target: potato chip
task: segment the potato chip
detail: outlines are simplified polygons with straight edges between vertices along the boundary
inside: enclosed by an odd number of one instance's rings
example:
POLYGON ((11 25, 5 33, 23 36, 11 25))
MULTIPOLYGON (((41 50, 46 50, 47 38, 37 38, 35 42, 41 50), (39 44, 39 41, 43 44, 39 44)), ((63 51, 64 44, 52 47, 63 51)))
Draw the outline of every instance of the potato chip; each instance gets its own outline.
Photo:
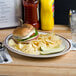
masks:
POLYGON ((62 43, 59 36, 56 36, 56 35, 52 33, 53 34, 47 33, 49 34, 40 34, 38 38, 29 42, 28 44, 24 44, 20 43, 16 44, 13 39, 10 39, 9 41, 9 45, 16 49, 28 54, 30 54, 39 55, 40 53, 40 47, 52 48, 56 48, 60 47, 61 43, 62 43))

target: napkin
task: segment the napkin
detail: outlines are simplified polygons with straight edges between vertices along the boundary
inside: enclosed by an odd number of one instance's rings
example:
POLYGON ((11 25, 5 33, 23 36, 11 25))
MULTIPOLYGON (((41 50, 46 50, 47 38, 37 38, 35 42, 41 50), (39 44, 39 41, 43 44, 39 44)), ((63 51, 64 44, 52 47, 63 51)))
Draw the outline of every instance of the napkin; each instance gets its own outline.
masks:
POLYGON ((5 61, 1 62, 2 58, 3 59, 0 52, 0 64, 7 64, 12 62, 13 61, 7 50, 7 48, 4 52, 8 60, 6 63, 5 61))
POLYGON ((75 46, 74 48, 72 44, 73 44, 73 41, 69 39, 67 40, 71 43, 71 47, 70 50, 76 50, 75 46))

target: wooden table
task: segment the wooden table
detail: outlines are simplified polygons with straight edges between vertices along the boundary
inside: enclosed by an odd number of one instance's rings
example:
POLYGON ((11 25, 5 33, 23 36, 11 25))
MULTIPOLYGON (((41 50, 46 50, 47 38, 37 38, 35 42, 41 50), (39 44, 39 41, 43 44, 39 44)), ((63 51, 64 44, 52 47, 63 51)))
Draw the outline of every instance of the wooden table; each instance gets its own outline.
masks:
MULTIPOLYGON (((7 75, 11 76, 15 75, 20 76, 76 76, 76 51, 72 51, 74 50, 71 51, 68 53, 62 56, 53 58, 45 59, 38 59, 30 58, 18 55, 18 54, 13 53, 9 51, 10 54, 13 60, 13 62, 9 64, 4 64, 0 65, 0 75, 7 75)), ((69 27, 65 26, 57 25, 55 25, 55 33, 56 33, 64 37, 69 39, 70 37, 71 39, 71 35, 69 27)), ((7 35, 8 35, 15 29, 7 29, 5 30, 0 30, 0 41, 3 41, 7 35)))

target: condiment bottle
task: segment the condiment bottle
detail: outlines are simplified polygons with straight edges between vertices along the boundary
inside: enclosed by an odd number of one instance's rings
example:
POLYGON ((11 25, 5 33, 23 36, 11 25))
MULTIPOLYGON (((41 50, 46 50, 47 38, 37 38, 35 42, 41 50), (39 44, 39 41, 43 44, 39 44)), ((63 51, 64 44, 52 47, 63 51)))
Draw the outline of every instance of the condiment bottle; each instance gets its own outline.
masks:
POLYGON ((39 25, 38 16, 38 4, 39 4, 38 0, 23 0, 24 10, 24 23, 32 24, 36 29, 39 29, 39 25))
POLYGON ((44 30, 52 30, 54 27, 54 0, 40 0, 41 7, 39 8, 41 9, 40 12, 41 20, 40 18, 41 22, 41 29, 44 30))

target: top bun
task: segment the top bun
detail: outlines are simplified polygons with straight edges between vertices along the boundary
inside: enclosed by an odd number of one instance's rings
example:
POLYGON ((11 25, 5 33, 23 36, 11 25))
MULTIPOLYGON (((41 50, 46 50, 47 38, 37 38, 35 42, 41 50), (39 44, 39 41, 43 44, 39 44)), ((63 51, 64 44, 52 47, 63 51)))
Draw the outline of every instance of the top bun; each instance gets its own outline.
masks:
POLYGON ((34 27, 30 24, 23 24, 22 27, 31 28, 32 28, 34 27))
POLYGON ((24 36, 28 35, 28 33, 29 33, 35 28, 30 24, 23 24, 23 27, 18 27, 14 30, 13 35, 19 37, 26 37, 24 36))

